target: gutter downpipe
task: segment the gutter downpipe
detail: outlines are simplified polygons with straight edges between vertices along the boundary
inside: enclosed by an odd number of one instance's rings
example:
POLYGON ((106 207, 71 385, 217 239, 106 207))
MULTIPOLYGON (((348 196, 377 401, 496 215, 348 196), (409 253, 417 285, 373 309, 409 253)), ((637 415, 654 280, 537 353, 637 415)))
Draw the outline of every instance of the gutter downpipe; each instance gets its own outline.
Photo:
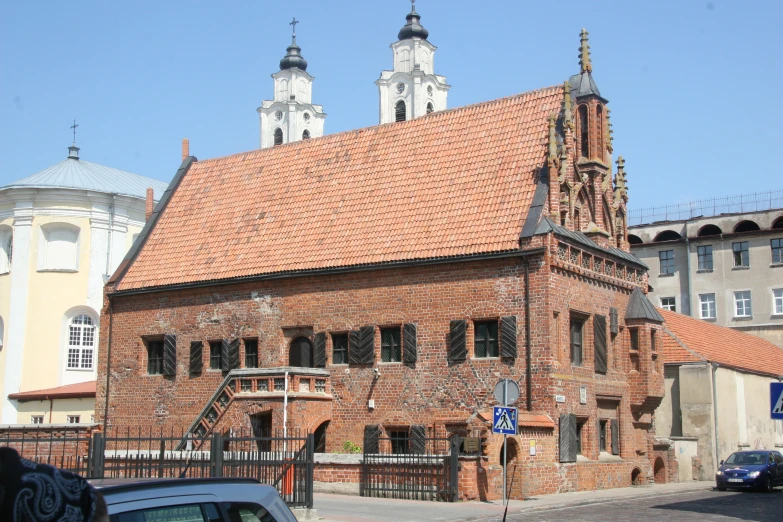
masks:
POLYGON ((107 295, 108 303, 109 322, 108 333, 106 372, 105 408, 104 410, 103 427, 104 434, 106 434, 108 429, 108 422, 110 383, 110 366, 111 360, 112 338, 113 314, 113 304, 111 298, 111 296, 107 295))
POLYGON ((113 215, 115 210, 116 196, 115 194, 112 194, 112 202, 110 206, 108 220, 108 240, 106 260, 105 269, 105 273, 108 277, 112 274, 111 267, 112 241, 113 225, 113 215))
POLYGON ((716 372, 720 365, 712 361, 711 365, 712 369, 712 395, 713 403, 714 425, 714 448, 715 462, 714 460, 715 469, 717 469, 719 460, 718 451, 719 451, 718 422, 717 394, 716 391, 716 372))
POLYGON ((688 308, 689 316, 694 317, 693 308, 694 310, 692 295, 692 282, 690 241, 688 233, 687 223, 686 222, 685 233, 686 247, 687 273, 688 308))
POLYGON ((525 328, 526 350, 526 405, 527 411, 532 411, 532 381, 531 383, 532 373, 531 364, 532 356, 531 351, 530 326, 531 322, 530 315, 530 311, 529 272, 530 259, 525 259, 524 286, 525 284, 525 328))
POLYGON ((284 408, 283 417, 283 436, 284 442, 283 455, 285 460, 287 452, 287 447, 286 449, 287 441, 287 416, 288 394, 288 371, 286 371, 285 374, 284 400, 283 403, 284 408))

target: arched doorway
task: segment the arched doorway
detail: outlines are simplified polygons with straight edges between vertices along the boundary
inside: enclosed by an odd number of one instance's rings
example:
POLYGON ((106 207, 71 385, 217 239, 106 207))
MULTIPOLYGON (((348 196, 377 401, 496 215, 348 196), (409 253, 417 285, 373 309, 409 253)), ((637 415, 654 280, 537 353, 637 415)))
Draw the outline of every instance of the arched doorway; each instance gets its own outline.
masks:
POLYGON ((289 353, 289 365, 295 367, 305 367, 309 368, 314 367, 313 360, 313 356, 312 343, 306 337, 299 337, 291 341, 289 353))
POLYGON ((637 486, 642 485, 641 478, 641 470, 638 468, 634 468, 632 471, 631 478, 631 482, 633 486, 637 486))
POLYGON ((654 480, 656 484, 663 484, 667 483, 666 471, 666 467, 664 462, 662 458, 658 457, 655 461, 654 466, 654 480))
POLYGON ((314 443, 315 447, 314 452, 317 453, 326 453, 326 439, 327 429, 330 421, 325 421, 319 425, 316 429, 314 433, 314 443))

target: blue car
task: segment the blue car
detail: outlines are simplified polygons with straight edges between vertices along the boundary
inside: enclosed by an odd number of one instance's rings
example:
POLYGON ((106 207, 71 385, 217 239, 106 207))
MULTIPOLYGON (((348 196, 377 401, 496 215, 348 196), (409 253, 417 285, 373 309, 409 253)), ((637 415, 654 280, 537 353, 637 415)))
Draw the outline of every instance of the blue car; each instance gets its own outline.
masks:
POLYGON ((741 451, 733 453, 724 461, 720 461, 720 466, 716 474, 716 483, 718 491, 724 491, 728 488, 749 489, 759 489, 763 491, 772 491, 775 486, 783 486, 783 456, 779 451, 757 450, 751 451, 741 451))

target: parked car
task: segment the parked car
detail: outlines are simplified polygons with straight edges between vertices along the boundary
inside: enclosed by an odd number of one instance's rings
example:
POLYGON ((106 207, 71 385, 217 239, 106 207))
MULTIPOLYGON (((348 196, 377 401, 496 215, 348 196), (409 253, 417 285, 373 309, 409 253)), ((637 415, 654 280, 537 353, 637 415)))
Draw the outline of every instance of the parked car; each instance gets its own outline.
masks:
POLYGON ((98 489, 105 498, 111 522, 296 522, 296 518, 273 487, 261 484, 253 479, 215 478, 198 479, 113 479, 91 480, 91 484, 98 489))
POLYGON ((783 486, 783 456, 779 451, 754 450, 752 451, 741 451, 733 453, 724 461, 720 461, 720 466, 716 474, 716 484, 718 490, 723 491, 729 488, 740 488, 744 489, 755 488, 770 492, 776 486, 783 486))

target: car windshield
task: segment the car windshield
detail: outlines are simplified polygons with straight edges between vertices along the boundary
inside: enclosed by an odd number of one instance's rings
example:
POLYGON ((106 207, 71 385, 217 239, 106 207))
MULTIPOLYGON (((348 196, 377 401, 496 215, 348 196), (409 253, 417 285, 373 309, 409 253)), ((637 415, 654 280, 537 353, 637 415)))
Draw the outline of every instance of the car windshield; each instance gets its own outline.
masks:
POLYGON ((767 461, 767 453, 732 453, 724 463, 728 465, 764 465, 767 461))

